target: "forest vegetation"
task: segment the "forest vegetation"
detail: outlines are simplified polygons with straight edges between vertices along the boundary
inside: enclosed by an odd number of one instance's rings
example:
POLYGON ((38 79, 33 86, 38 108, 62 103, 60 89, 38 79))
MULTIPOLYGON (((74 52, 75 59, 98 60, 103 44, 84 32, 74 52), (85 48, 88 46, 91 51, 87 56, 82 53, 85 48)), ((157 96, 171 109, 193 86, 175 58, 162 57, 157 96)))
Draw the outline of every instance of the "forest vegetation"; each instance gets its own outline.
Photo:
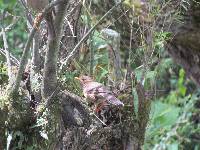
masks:
POLYGON ((126 150, 200 150, 200 23, 200 0, 50 0, 0 0, 0 150, 126 150))

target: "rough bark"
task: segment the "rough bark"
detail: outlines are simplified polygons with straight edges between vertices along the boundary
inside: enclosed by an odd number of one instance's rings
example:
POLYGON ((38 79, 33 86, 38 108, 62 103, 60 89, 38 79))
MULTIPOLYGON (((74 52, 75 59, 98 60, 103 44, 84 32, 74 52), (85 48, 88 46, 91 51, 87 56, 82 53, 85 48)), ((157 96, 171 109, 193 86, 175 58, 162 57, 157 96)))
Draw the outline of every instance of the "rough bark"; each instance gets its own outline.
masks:
POLYGON ((83 126, 87 127, 89 126, 91 122, 91 118, 89 116, 88 110, 86 106, 83 103, 83 102, 82 98, 74 94, 67 91, 66 91, 59 93, 59 97, 61 101, 62 105, 62 116, 64 123, 65 127, 67 128, 74 127, 78 127, 83 126))
POLYGON ((39 32, 38 31, 35 35, 34 40, 33 38, 33 43, 32 58, 32 65, 34 73, 35 74, 39 73, 42 67, 42 62, 40 52, 39 53, 40 48, 40 44, 41 38, 40 38, 41 36, 39 32))
POLYGON ((136 137, 130 135, 131 132, 136 133, 134 126, 132 121, 128 120, 125 113, 122 115, 123 121, 122 123, 110 125, 103 128, 102 124, 94 116, 90 115, 90 111, 84 107, 81 103, 81 98, 67 92, 61 94, 63 107, 63 113, 62 111, 63 120, 65 124, 65 130, 63 130, 63 136, 61 140, 63 145, 64 149, 78 150, 80 149, 91 150, 91 149, 95 150, 97 149, 102 150, 106 149, 110 150, 114 149, 118 150, 123 149, 138 150, 140 146, 139 141, 136 137), (78 111, 79 117, 76 116, 78 111))
POLYGON ((44 70, 42 85, 42 97, 45 98, 49 97, 54 91, 56 89, 57 83, 57 65, 59 49, 60 45, 60 41, 62 32, 63 22, 66 11, 66 9, 67 5, 59 4, 60 5, 56 6, 56 12, 55 25, 56 33, 55 37, 49 38, 48 41, 47 49, 45 57, 44 70))

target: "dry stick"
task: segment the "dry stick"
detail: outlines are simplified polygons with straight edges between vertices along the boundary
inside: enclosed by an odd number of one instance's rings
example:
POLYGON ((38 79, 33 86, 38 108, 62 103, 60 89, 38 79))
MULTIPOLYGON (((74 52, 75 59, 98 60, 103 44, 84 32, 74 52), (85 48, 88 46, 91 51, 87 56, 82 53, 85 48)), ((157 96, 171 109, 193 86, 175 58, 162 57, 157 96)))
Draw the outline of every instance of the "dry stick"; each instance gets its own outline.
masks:
POLYGON ((5 55, 6 53, 6 58, 8 70, 9 84, 10 86, 12 83, 12 68, 10 54, 8 45, 7 38, 5 33, 5 29, 3 26, 2 31, 3 40, 5 55))
POLYGON ((34 28, 32 29, 26 44, 24 49, 20 63, 19 69, 16 77, 16 80, 10 94, 16 94, 19 88, 20 83, 24 69, 25 69, 25 65, 26 65, 28 58, 28 54, 32 40, 37 29, 34 28))
MULTIPOLYGON (((15 64, 17 66, 19 66, 19 61, 11 54, 10 53, 11 61, 11 62, 15 64)), ((6 54, 4 50, 0 48, 0 53, 6 57, 6 54)))
POLYGON ((103 15, 98 22, 88 31, 78 43, 67 57, 62 63, 60 69, 61 71, 63 67, 63 66, 67 64, 69 60, 73 57, 76 52, 81 44, 85 41, 90 34, 97 26, 98 25, 105 19, 103 18, 106 18, 116 7, 120 5, 123 1, 122 1, 118 3, 114 6, 105 14, 104 13, 104 17, 103 15))
POLYGON ((129 51, 128 64, 128 68, 131 67, 131 56, 132 50, 131 52, 132 47, 133 33, 133 18, 131 21, 131 29, 130 33, 131 31, 130 36, 129 47, 129 51))
MULTIPOLYGON (((12 27, 16 24, 19 19, 19 17, 14 17, 14 18, 11 24, 10 24, 6 27, 4 29, 5 31, 4 32, 6 32, 10 30, 11 30, 12 27)), ((0 32, 0 36, 4 33, 2 32, 0 32)))
POLYGON ((105 123, 106 122, 104 122, 94 113, 91 114, 94 115, 97 119, 98 120, 104 125, 107 126, 105 123))
MULTIPOLYGON (((32 29, 25 46, 22 56, 20 63, 19 69, 17 75, 15 83, 10 93, 9 94, 11 97, 14 93, 15 95, 18 91, 19 87, 23 72, 25 68, 26 63, 28 58, 28 54, 31 44, 32 41, 35 34, 37 30, 38 29, 34 28, 32 29)), ((59 0, 61 1, 57 1, 53 2, 46 6, 42 12, 41 18, 37 22, 39 26, 41 22, 44 17, 50 10, 51 9, 56 5, 60 4, 61 3, 66 3, 65 0, 59 0)))

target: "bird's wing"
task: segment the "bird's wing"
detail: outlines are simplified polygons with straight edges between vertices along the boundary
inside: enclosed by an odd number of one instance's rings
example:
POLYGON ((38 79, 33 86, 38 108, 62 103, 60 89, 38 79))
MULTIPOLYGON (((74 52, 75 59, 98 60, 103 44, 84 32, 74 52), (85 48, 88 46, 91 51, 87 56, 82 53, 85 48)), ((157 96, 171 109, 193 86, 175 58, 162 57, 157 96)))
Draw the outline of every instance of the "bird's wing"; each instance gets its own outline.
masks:
POLYGON ((85 91, 90 92, 92 90, 97 89, 95 88, 99 88, 105 85, 102 84, 97 82, 87 82, 89 83, 85 83, 84 88, 85 91))
POLYGON ((120 100, 115 97, 111 91, 106 88, 103 84, 96 82, 91 82, 87 85, 88 86, 84 88, 86 89, 85 91, 88 97, 92 98, 93 100, 98 102, 99 101, 105 101, 105 100, 109 103, 115 105, 124 105, 120 100))
POLYGON ((83 92, 84 96, 90 100, 92 100, 92 102, 97 103, 99 103, 97 102, 101 99, 98 97, 98 89, 100 89, 103 85, 103 84, 96 82, 90 82, 85 84, 84 83, 83 92))

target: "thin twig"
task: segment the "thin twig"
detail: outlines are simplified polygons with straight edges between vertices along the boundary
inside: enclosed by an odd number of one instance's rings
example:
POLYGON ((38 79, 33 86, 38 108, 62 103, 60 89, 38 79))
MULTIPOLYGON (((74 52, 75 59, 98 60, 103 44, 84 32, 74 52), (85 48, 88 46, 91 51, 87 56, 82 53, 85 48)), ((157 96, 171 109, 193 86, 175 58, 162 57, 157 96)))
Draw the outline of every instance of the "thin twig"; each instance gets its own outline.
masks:
POLYGON ((94 115, 103 125, 107 126, 95 113, 92 113, 92 115, 94 115))
MULTIPOLYGON (((8 25, 8 26, 4 28, 5 33, 6 32, 10 30, 11 30, 12 27, 16 24, 19 19, 20 18, 15 16, 13 19, 12 23, 8 25)), ((4 33, 1 31, 0 34, 0 36, 4 33)))
POLYGON ((12 68, 11 61, 9 49, 7 39, 5 32, 5 30, 3 26, 2 31, 3 40, 5 55, 6 53, 6 58, 8 71, 9 83, 10 86, 12 84, 11 80, 12 82, 12 70, 11 72, 12 68))
MULTIPOLYGON (((19 66, 19 62, 17 58, 16 58, 11 54, 10 53, 11 62, 15 64, 17 66, 19 66)), ((6 54, 4 50, 0 48, 0 53, 6 57, 6 54)))
POLYGON ((33 38, 35 33, 35 32, 38 30, 34 28, 32 29, 26 44, 24 49, 20 63, 19 69, 17 74, 15 83, 12 90, 10 94, 17 93, 17 92, 19 88, 20 83, 24 69, 25 69, 25 66, 27 62, 28 58, 28 54, 31 44, 33 38))
POLYGON ((60 70, 62 70, 62 69, 68 62, 75 54, 77 51, 79 47, 87 38, 98 25, 112 12, 116 7, 120 5, 123 1, 122 1, 118 3, 110 9, 107 13, 103 15, 97 23, 88 31, 78 43, 67 57, 63 62, 60 63, 62 63, 60 67, 60 70))

